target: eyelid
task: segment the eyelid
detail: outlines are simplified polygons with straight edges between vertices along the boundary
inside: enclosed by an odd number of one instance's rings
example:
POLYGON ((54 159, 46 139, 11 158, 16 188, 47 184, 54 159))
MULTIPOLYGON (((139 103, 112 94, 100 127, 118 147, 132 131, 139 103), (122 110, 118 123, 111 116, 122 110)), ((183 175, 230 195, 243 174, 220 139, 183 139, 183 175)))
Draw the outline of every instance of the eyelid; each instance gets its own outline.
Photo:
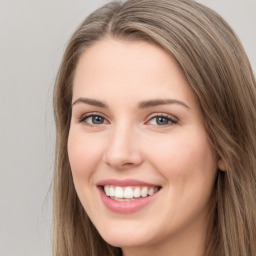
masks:
POLYGON ((161 117, 167 118, 168 119, 172 122, 171 124, 163 125, 153 125, 151 126, 156 126, 164 128, 165 127, 174 125, 178 123, 179 121, 180 120, 176 117, 172 115, 164 113, 153 113, 155 114, 151 114, 147 119, 146 124, 151 120, 154 118, 161 117))
MULTIPOLYGON (((161 127, 163 128, 169 126, 167 127, 177 124, 179 121, 180 120, 176 117, 172 115, 165 113, 161 113, 154 113, 148 116, 144 124, 148 125, 161 127), (154 118, 158 118, 156 117, 163 117, 168 119, 172 122, 170 124, 162 125, 157 125, 147 124, 148 122, 154 118)), ((92 126, 98 126, 106 124, 105 122, 101 124, 91 124, 87 122, 85 122, 85 119, 92 116, 99 116, 103 118, 109 124, 110 122, 108 117, 107 117, 103 114, 99 112, 88 112, 78 117, 78 122, 82 123, 83 122, 87 124, 85 125, 92 126)))
MULTIPOLYGON (((78 118, 79 123, 80 122, 84 122, 86 118, 93 116, 99 116, 103 118, 109 123, 111 123, 107 120, 109 119, 102 114, 103 113, 97 112, 89 112, 85 114, 84 114, 78 118)), ((93 126, 93 124, 87 123, 86 123, 86 125, 89 125, 93 126)), ((98 126, 97 124, 96 126, 98 126)))

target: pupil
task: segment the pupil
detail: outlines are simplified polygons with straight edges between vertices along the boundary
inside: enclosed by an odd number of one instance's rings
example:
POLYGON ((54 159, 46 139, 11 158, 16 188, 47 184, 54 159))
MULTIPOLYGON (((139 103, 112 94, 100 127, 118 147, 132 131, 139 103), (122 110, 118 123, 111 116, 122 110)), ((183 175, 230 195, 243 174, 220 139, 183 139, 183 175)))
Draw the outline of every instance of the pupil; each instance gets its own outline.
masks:
POLYGON ((163 117, 158 117, 157 120, 157 124, 160 125, 164 125, 168 124, 168 119, 163 117))
POLYGON ((102 124, 103 122, 103 118, 99 116, 94 116, 92 121, 93 121, 94 124, 102 124))

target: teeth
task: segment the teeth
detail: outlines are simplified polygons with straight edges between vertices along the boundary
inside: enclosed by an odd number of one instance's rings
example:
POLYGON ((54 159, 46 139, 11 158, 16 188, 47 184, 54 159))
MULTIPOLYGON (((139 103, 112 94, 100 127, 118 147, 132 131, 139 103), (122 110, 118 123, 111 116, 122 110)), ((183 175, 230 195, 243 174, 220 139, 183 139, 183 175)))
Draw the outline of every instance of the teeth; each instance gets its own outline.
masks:
POLYGON ((140 187, 121 187, 117 186, 105 185, 104 187, 104 191, 106 195, 118 201, 130 201, 131 199, 134 200, 134 198, 145 197, 150 196, 157 192, 158 191, 158 187, 146 187, 148 186, 140 187))
POLYGON ((113 196, 111 197, 115 196, 115 191, 114 187, 110 187, 110 189, 109 196, 113 196))
POLYGON ((142 197, 146 197, 148 193, 148 188, 147 187, 143 187, 141 191, 141 195, 142 197))
POLYGON ((108 186, 104 186, 104 191, 107 196, 110 196, 110 187, 108 186))
POLYGON ((140 187, 139 189, 138 187, 134 189, 133 193, 133 197, 138 198, 139 198, 141 194, 140 191, 140 187))
POLYGON ((126 187, 124 190, 124 192, 123 197, 126 198, 133 198, 133 191, 131 187, 126 187))
POLYGON ((118 198, 123 198, 124 191, 123 190, 121 187, 116 187, 115 190, 115 197, 118 198))
POLYGON ((136 200, 134 198, 130 199, 122 198, 110 197, 113 199, 117 201, 130 201, 133 200, 131 201, 136 200))

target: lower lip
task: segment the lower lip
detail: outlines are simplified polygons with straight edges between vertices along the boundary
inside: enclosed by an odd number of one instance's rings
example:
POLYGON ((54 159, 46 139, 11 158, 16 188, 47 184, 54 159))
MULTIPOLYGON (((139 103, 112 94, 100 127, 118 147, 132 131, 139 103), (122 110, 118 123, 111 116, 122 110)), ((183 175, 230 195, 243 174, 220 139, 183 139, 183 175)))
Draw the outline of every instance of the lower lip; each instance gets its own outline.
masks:
POLYGON ((159 192, 159 191, 150 196, 148 196, 144 198, 139 198, 134 200, 128 201, 117 201, 107 196, 106 195, 102 189, 103 188, 99 187, 99 190, 101 198, 105 206, 111 211, 118 213, 124 214, 133 213, 140 210, 152 202, 157 196, 159 192))

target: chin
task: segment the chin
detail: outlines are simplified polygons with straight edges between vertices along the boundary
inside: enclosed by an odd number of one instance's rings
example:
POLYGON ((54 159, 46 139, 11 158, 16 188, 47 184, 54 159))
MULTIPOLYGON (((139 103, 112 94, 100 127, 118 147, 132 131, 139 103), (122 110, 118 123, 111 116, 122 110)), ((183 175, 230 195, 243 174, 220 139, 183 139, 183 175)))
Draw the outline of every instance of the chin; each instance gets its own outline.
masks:
POLYGON ((142 231, 138 232, 138 231, 135 227, 133 230, 121 229, 120 228, 120 227, 115 228, 107 230, 101 231, 103 230, 99 230, 99 232, 103 239, 108 243, 113 246, 118 247, 134 247, 146 245, 150 244, 154 239, 150 236, 149 238, 149 232, 142 231))

